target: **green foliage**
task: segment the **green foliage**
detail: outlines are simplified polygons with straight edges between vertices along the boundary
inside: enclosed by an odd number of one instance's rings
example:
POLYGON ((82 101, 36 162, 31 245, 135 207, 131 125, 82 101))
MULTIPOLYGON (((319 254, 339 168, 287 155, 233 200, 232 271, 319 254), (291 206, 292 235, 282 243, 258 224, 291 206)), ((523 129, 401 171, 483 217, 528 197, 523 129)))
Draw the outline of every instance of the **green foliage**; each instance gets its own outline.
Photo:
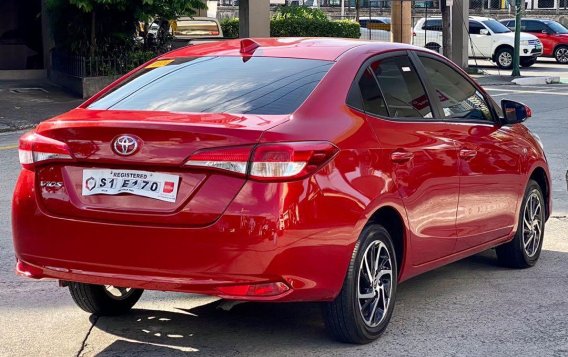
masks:
POLYGON ((237 18, 225 18, 227 19, 223 19, 220 23, 224 37, 229 38, 238 38, 239 36, 239 19, 237 18))
POLYGON ((277 20, 284 19, 293 19, 314 20, 318 20, 323 21, 328 20, 327 16, 321 9, 317 8, 312 8, 304 6, 278 6, 272 18, 277 20))
MULTIPOLYGON (((360 38, 360 26, 357 22, 346 20, 334 21, 330 21, 322 10, 318 9, 314 9, 302 6, 279 6, 270 21, 270 33, 272 37, 327 37, 356 38, 360 38)), ((239 34, 239 21, 236 17, 232 19, 226 19, 221 22, 222 29, 225 37, 233 38, 237 38, 239 34)))
POLYGON ((270 32, 272 37, 330 37, 353 38, 360 38, 360 28, 359 24, 353 21, 343 20, 339 21, 294 19, 272 19, 270 32))
POLYGON ((140 22, 149 22, 155 18, 175 19, 181 16, 190 16, 195 14, 195 9, 205 7, 204 3, 200 0, 47 0, 48 9, 52 17, 52 29, 56 47, 70 53, 85 56, 109 56, 127 51, 137 51, 141 45, 135 41, 140 22))

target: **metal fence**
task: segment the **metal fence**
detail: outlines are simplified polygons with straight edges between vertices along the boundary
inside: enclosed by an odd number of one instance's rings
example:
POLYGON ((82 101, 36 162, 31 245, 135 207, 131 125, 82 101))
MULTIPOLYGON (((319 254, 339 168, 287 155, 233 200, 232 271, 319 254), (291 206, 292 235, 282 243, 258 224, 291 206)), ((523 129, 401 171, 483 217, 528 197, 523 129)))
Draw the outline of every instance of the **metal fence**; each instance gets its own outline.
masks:
POLYGON ((81 78, 90 77, 118 75, 123 74, 137 67, 148 60, 145 56, 124 55, 113 57, 97 57, 99 56, 90 57, 74 55, 52 51, 52 68, 57 71, 81 78))

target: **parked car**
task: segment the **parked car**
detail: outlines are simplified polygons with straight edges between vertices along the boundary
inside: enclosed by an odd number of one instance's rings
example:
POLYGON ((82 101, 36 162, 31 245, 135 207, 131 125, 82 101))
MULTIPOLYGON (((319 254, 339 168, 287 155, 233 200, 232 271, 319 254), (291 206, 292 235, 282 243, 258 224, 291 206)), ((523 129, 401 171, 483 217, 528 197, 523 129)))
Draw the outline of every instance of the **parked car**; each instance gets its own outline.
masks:
MULTIPOLYGON (((546 19, 521 19, 521 32, 529 33, 539 38, 543 45, 543 56, 555 58, 558 63, 567 64, 568 62, 568 29, 561 24, 555 21, 546 19)), ((512 30, 515 28, 515 19, 507 19, 500 22, 512 30)))
MULTIPOLYGON (((469 18, 469 58, 475 58, 488 59, 496 63, 499 68, 508 69, 512 68, 513 64, 514 44, 514 33, 508 28, 494 19, 483 17, 472 17, 469 18)), ((415 26, 413 36, 413 44, 431 49, 437 52, 442 52, 442 21, 441 17, 433 17, 427 19, 423 18, 418 21, 415 26)), ((524 67, 531 67, 542 53, 543 49, 540 40, 531 34, 521 33, 520 64, 524 67)))
POLYGON ((545 223, 551 212, 550 174, 541 142, 521 123, 532 114, 524 104, 503 99, 500 106, 472 79, 448 59, 422 48, 401 44, 334 39, 267 38, 235 40, 191 46, 167 53, 122 77, 76 109, 43 122, 20 139, 19 155, 22 169, 14 191, 12 219, 17 272, 30 278, 54 278, 68 288, 77 306, 92 314, 116 315, 128 312, 141 296, 143 289, 208 294, 241 301, 323 301, 324 320, 335 339, 353 343, 368 343, 383 333, 393 313, 398 284, 416 275, 494 247, 500 263, 515 268, 532 267, 540 257, 545 223))
POLYGON ((360 17, 359 20, 360 27, 361 39, 375 40, 390 41, 391 35, 391 21, 390 17, 360 17))
POLYGON ((223 39, 223 33, 219 22, 216 18, 204 17, 183 17, 179 19, 169 21, 171 34, 173 38, 173 48, 177 48, 189 45, 208 42, 214 42, 223 39))

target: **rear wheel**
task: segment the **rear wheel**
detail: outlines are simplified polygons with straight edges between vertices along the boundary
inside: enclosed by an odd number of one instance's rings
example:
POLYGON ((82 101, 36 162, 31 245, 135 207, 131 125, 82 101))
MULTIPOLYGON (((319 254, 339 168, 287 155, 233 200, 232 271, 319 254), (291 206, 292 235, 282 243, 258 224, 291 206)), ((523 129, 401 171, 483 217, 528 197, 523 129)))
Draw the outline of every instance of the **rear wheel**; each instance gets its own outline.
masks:
POLYGON ((373 224, 366 227, 363 231, 354 251, 352 258, 341 292, 334 301, 325 304, 323 309, 326 325, 331 335, 336 339, 343 342, 361 344, 370 342, 378 338, 386 328, 390 320, 394 308, 397 286, 397 265, 393 243, 387 230, 380 225, 373 224))
POLYGON ((568 64, 568 46, 559 46, 555 49, 554 54, 554 56, 557 62, 563 64, 568 64))
POLYGON ((535 64, 536 62, 536 58, 535 58, 529 57, 531 58, 521 58, 520 61, 520 65, 523 67, 529 67, 535 64))
POLYGON ((95 285, 71 282, 69 285, 69 290, 74 301, 80 308, 87 312, 98 315, 120 315, 129 311, 136 303, 142 294, 143 290, 139 289, 125 288, 117 287, 110 285, 95 285))
POLYGON ((502 69, 511 69, 513 65, 513 49, 509 47, 502 47, 502 48, 498 50, 495 56, 495 60, 498 67, 502 69))
POLYGON ((521 209, 519 220, 519 224, 516 235, 512 241, 496 248, 498 259, 501 264, 513 268, 526 268, 534 266, 539 258, 543 243, 545 216, 545 201, 540 187, 537 182, 531 180, 526 190, 521 209))

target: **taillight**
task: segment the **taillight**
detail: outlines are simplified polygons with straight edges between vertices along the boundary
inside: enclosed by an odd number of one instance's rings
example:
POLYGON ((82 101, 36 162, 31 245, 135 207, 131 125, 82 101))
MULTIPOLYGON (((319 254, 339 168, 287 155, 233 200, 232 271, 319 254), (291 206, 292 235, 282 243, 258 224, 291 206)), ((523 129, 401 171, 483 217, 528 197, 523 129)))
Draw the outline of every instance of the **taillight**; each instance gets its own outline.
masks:
POLYGON ((188 159, 186 165, 190 166, 224 170, 243 175, 248 175, 251 179, 266 181, 279 181, 303 178, 315 172, 325 164, 338 152, 338 148, 329 142, 316 141, 312 142, 287 142, 260 144, 255 147, 251 146, 210 149, 197 152, 188 159))
POLYGON ((31 169, 35 165, 42 162, 53 161, 57 161, 74 160, 66 144, 62 142, 31 132, 23 135, 19 141, 19 160, 21 165, 25 168, 31 169))
POLYGON ((249 146, 233 147, 210 149, 199 151, 191 156, 186 162, 185 165, 189 166, 200 167, 230 171, 239 174, 246 175, 248 164, 251 153, 254 146, 249 146))

